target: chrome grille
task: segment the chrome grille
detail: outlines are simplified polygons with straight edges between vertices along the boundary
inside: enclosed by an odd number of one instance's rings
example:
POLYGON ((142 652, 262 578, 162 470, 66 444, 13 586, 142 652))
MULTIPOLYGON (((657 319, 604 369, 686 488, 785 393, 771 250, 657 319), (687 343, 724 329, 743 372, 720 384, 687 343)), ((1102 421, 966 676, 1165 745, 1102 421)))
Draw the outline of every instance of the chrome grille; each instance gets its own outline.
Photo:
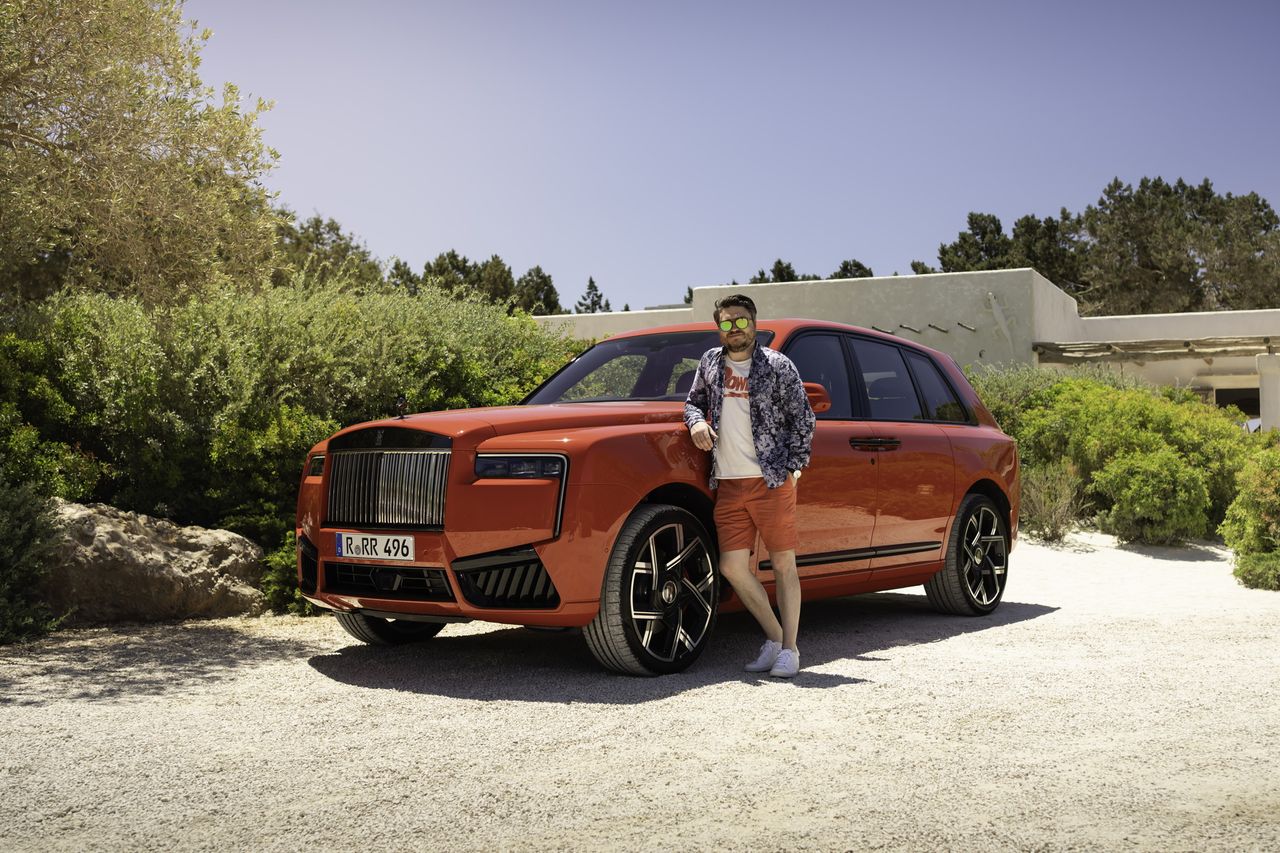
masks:
POLYGON ((330 459, 328 524, 410 527, 442 527, 450 452, 446 450, 371 450, 332 452, 330 459))

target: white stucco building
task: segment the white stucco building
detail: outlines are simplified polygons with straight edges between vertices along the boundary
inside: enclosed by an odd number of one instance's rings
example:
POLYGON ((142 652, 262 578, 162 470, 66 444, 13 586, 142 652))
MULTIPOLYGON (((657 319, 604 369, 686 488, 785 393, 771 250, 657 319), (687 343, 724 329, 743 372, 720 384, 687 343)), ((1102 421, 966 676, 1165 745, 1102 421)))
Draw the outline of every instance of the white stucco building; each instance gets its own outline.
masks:
POLYGON ((573 336, 595 339, 634 329, 699 320, 710 322, 715 301, 735 291, 751 295, 763 316, 822 318, 885 331, 950 353, 963 365, 1021 362, 1049 366, 1100 362, 1156 383, 1188 386, 1212 402, 1237 404, 1251 415, 1261 414, 1264 428, 1280 427, 1280 309, 1097 317, 1080 317, 1075 300, 1032 269, 694 288, 692 306, 538 318, 543 324, 564 324, 573 336))

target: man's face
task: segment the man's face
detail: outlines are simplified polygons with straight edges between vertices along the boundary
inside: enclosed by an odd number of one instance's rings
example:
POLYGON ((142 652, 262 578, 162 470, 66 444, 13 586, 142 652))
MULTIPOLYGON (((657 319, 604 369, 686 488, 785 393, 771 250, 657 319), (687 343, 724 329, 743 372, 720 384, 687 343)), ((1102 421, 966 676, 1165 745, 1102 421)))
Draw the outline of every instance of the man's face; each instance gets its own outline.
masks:
POLYGON ((732 353, 739 353, 750 349, 754 343, 756 334, 755 322, 751 320, 750 313, 744 308, 737 305, 720 309, 720 322, 729 321, 734 324, 728 333, 719 328, 720 339, 725 348, 732 353), (748 321, 746 328, 740 330, 737 321, 740 317, 748 321))

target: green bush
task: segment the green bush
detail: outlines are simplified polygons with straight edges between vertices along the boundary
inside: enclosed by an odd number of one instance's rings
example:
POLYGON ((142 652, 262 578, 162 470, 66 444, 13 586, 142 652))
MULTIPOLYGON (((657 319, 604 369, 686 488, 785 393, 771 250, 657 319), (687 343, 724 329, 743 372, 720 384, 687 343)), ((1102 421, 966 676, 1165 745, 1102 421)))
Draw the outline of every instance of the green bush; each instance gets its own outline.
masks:
POLYGON ((227 290, 187 304, 151 309, 133 300, 83 294, 59 296, 46 302, 24 329, 28 338, 45 340, 60 357, 52 383, 77 416, 66 438, 104 463, 105 476, 93 494, 98 500, 188 523, 226 527, 251 537, 270 550, 288 532, 302 460, 308 448, 344 424, 391 415, 396 396, 405 394, 413 411, 515 403, 572 354, 572 342, 538 327, 531 318, 479 300, 459 299, 430 287, 413 296, 403 291, 353 289, 336 280, 315 287, 302 280, 293 285, 252 294, 227 290))
POLYGON ((58 620, 40 598, 39 591, 48 570, 49 550, 54 532, 51 518, 52 508, 50 496, 34 483, 15 484, 0 478, 0 572, 0 644, 41 635, 56 627, 58 620))
POLYGON ((297 574, 296 537, 292 529, 285 537, 284 542, 277 548, 267 553, 264 559, 264 570, 261 582, 261 589, 271 610, 276 613, 291 613, 304 616, 315 615, 321 611, 304 598, 298 589, 297 574))
MULTIPOLYGON (((1034 399, 1035 406, 1022 414, 1020 449, 1030 465, 1064 457, 1077 465, 1086 483, 1113 460, 1133 454, 1148 454, 1168 447, 1203 475, 1210 501, 1206 513, 1206 525, 1220 523, 1235 493, 1235 478, 1251 450, 1251 440, 1233 420, 1231 412, 1194 400, 1176 402, 1150 389, 1109 387, 1090 379, 1070 378, 1060 381, 1034 399)), ((1110 509, 1110 502, 1103 492, 1099 508, 1110 509)))
POLYGON ((1238 554, 1247 554, 1280 551, 1280 449, 1268 448, 1260 451, 1250 458, 1239 475, 1237 496, 1231 504, 1219 531, 1227 545, 1238 554))
POLYGON ((1233 574, 1244 586, 1265 590, 1280 591, 1280 552, 1273 552, 1237 554, 1233 574))
POLYGON ((1124 540, 1151 543, 1170 543, 1205 534, 1209 495, 1204 475, 1169 447, 1155 450, 1135 452, 1114 458, 1093 476, 1090 490, 1104 498, 1109 506, 1098 515, 1100 528, 1124 540))
POLYGON ((1036 466, 1024 465, 1021 471, 1021 491, 1020 520, 1024 530, 1048 541, 1059 541, 1080 519, 1083 513, 1082 495, 1084 491, 1084 484, 1075 466, 1067 460, 1056 460, 1036 466))
POLYGON ((50 380, 58 368, 50 348, 41 341, 23 339, 11 331, 0 333, 0 476, 11 483, 35 482, 46 493, 72 500, 80 499, 92 493, 100 475, 100 465, 91 456, 66 442, 75 419, 75 411, 58 392, 50 380))

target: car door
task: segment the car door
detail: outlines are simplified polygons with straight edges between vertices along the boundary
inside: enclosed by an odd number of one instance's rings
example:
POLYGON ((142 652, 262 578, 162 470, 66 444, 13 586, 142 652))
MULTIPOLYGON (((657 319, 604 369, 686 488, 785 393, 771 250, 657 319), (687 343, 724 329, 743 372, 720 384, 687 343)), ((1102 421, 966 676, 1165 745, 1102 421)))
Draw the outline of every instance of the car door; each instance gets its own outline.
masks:
POLYGON ((855 373, 869 418, 869 424, 879 446, 879 488, 871 567, 876 577, 911 573, 904 567, 939 558, 953 502, 954 464, 949 440, 939 425, 929 421, 902 349, 894 344, 850 335, 848 339, 857 367, 855 373))
MULTIPOLYGON (((798 569, 802 577, 869 570, 869 556, 875 521, 877 478, 874 454, 857 450, 851 441, 868 434, 866 422, 856 416, 846 349, 839 333, 810 331, 790 337, 783 351, 797 367, 803 381, 822 384, 832 399, 831 410, 817 414, 809 467, 805 469, 797 487, 798 569)), ((764 559, 759 565, 760 572, 771 571, 764 559)))

